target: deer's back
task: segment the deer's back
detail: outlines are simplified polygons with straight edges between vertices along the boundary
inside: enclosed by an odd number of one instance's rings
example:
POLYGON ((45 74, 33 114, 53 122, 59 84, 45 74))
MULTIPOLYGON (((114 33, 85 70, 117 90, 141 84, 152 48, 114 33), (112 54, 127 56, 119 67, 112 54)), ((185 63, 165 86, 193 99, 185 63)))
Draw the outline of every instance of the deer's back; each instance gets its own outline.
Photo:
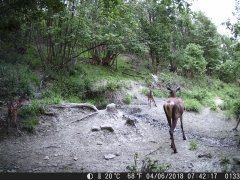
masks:
POLYGON ((182 100, 178 98, 168 98, 165 103, 164 106, 164 108, 169 118, 172 118, 174 112, 176 118, 178 118, 183 114, 184 108, 182 100))

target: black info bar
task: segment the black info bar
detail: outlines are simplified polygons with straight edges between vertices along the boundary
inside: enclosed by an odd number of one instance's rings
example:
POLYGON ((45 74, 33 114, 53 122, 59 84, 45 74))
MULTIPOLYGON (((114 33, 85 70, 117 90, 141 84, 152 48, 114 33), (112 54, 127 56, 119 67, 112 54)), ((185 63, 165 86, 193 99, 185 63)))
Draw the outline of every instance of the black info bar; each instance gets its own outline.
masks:
POLYGON ((217 179, 231 180, 233 179, 240 180, 240 172, 218 173, 215 172, 211 173, 207 173, 201 172, 197 173, 193 172, 183 172, 185 173, 178 172, 156 173, 142 173, 140 172, 134 173, 129 172, 127 173, 107 172, 103 173, 104 172, 100 173, 0 173, 0 179, 11 178, 21 178, 28 179, 28 178, 32 180, 32 178, 50 178, 48 179, 57 178, 69 180, 71 179, 86 180, 155 180, 153 179, 159 180, 157 179, 166 180, 219 180, 217 179))

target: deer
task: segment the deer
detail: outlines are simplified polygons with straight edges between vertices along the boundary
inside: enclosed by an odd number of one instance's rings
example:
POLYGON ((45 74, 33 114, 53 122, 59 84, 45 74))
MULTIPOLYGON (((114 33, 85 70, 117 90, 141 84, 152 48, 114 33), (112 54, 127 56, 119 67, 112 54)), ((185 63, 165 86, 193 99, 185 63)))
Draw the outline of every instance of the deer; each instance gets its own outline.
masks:
POLYGON ((184 111, 184 107, 183 102, 181 99, 176 97, 176 92, 180 90, 180 89, 179 85, 178 87, 174 89, 167 86, 167 90, 169 90, 169 94, 170 94, 166 100, 163 106, 164 111, 170 128, 169 130, 171 142, 171 148, 173 149, 174 153, 177 153, 177 150, 175 145, 174 138, 173 134, 177 123, 177 120, 180 118, 183 140, 186 140, 185 133, 184 134, 183 124, 182 120, 183 120, 182 116, 184 111))
POLYGON ((9 132, 9 126, 17 128, 17 130, 20 134, 19 128, 18 130, 17 119, 17 113, 18 109, 22 106, 23 102, 27 100, 28 99, 26 94, 25 94, 21 96, 16 100, 12 100, 7 103, 7 107, 8 111, 7 116, 7 128, 9 132))
POLYGON ((151 108, 151 103, 152 103, 157 107, 156 103, 153 96, 153 92, 151 88, 149 88, 149 90, 147 94, 148 99, 148 103, 150 106, 151 108))

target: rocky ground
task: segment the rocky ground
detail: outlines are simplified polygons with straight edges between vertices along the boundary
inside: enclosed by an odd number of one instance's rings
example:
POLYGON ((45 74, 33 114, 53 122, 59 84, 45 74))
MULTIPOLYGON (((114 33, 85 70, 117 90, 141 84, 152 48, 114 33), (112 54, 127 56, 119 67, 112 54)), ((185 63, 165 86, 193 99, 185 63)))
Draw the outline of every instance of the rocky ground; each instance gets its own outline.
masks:
MULTIPOLYGON (((165 170, 171 172, 214 172, 233 171, 240 172, 240 167, 239 163, 240 159, 240 133, 231 129, 236 125, 236 121, 226 119, 222 111, 213 112, 208 108, 203 109, 201 113, 184 112, 183 121, 184 128, 187 140, 183 141, 179 121, 174 133, 175 143, 178 151, 175 155, 170 147, 170 139, 167 122, 162 106, 165 99, 154 97, 158 107, 149 107, 147 103, 147 98, 141 92, 143 85, 136 82, 130 82, 127 91, 135 97, 130 105, 118 105, 116 110, 110 108, 102 110, 96 111, 93 108, 73 106, 69 107, 53 106, 49 106, 49 114, 39 117, 39 125, 33 134, 24 133, 22 136, 8 135, 2 135, 0 138, 0 172, 128 172, 127 166, 134 165, 134 156, 137 152, 137 167, 140 171, 142 165, 142 161, 149 157, 152 160, 157 160, 160 166, 165 167, 165 170)), ((217 97, 217 104, 221 102, 217 97)))

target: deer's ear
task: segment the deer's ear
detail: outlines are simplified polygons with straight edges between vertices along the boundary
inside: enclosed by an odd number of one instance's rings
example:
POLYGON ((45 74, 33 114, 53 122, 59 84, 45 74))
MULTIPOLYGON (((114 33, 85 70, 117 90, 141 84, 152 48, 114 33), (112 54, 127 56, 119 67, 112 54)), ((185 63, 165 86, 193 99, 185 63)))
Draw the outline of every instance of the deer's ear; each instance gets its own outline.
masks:
POLYGON ((177 86, 176 91, 180 91, 180 87, 178 87, 177 86))
POLYGON ((167 90, 172 91, 170 87, 167 87, 167 90))

